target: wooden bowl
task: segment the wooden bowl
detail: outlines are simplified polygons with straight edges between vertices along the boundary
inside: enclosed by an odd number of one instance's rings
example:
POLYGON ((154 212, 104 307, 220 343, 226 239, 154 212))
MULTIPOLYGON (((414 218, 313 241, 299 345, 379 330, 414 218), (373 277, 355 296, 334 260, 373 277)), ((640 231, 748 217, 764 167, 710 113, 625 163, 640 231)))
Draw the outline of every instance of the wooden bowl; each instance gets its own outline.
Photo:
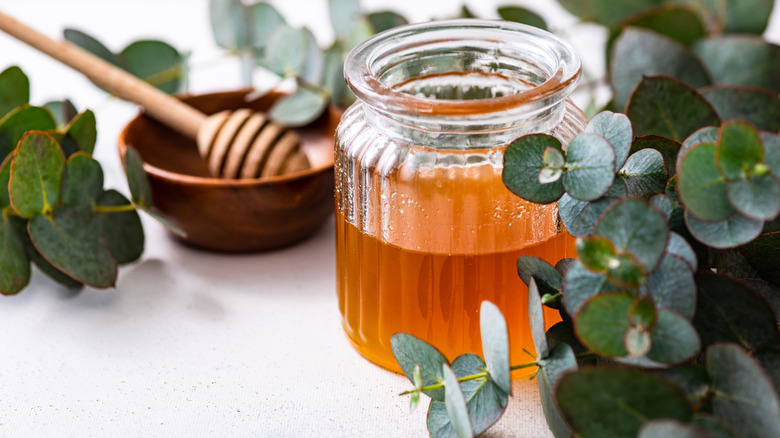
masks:
MULTIPOLYGON (((119 151, 122 159, 128 146, 134 147, 142 157, 151 185, 155 207, 178 223, 187 234, 183 241, 210 250, 233 252, 263 251, 283 247, 300 241, 313 234, 334 211, 333 138, 340 115, 336 110, 328 110, 320 119, 305 127, 296 130, 302 138, 302 149, 313 167, 305 171, 274 177, 258 179, 226 180, 211 177, 204 162, 198 153, 195 142, 171 130, 158 122, 141 114, 128 123, 119 136, 119 151)), ((244 98, 249 90, 183 97, 183 100, 208 115, 225 109, 248 108, 264 112, 281 94, 272 94, 249 103, 244 98)))

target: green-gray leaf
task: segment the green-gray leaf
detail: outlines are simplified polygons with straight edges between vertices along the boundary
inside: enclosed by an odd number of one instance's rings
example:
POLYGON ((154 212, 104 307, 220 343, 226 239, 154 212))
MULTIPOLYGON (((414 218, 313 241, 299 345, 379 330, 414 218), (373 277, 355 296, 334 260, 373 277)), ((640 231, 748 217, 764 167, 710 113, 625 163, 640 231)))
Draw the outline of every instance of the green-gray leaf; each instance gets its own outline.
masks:
POLYGON ((618 249, 627 251, 636 257, 649 272, 655 268, 664 252, 667 244, 669 232, 664 215, 640 199, 627 199, 612 205, 604 212, 595 229, 595 233, 609 238, 618 249))
POLYGON ((497 11, 500 18, 504 20, 530 25, 544 30, 548 29, 545 20, 538 14, 526 8, 515 6, 500 6, 497 11))
POLYGON ((18 66, 11 66, 0 73, 0 118, 19 106, 29 103, 30 90, 28 78, 18 66))
POLYGON ((459 438, 470 438, 474 436, 474 432, 471 423, 465 397, 455 374, 448 364, 442 364, 443 383, 445 388, 445 404, 450 423, 459 438))
POLYGON ((562 343, 555 346, 550 352, 549 357, 537 360, 540 368, 537 378, 542 406, 545 418, 550 429, 556 437, 570 437, 572 434, 561 413, 554 400, 554 390, 561 379, 565 374, 577 370, 577 363, 576 358, 572 349, 569 345, 562 343))
POLYGON ((640 136, 653 134, 662 136, 680 142, 700 128, 720 124, 720 120, 712 106, 695 90, 688 85, 673 78, 661 76, 644 77, 634 90, 626 109, 626 113, 633 123, 635 135, 640 136))
POLYGON ((304 27, 302 30, 306 41, 306 58, 301 73, 301 78, 311 84, 319 84, 322 78, 324 63, 324 59, 322 51, 321 51, 313 34, 308 28, 304 27))
POLYGON ((328 102, 328 97, 322 94, 301 86, 299 86, 293 94, 277 100, 270 112, 271 117, 277 122, 284 126, 293 127, 298 127, 307 125, 317 119, 323 112, 327 106, 328 102))
POLYGON ((694 324, 700 336, 703 345, 707 346, 720 342, 734 342, 754 351, 777 344, 780 339, 774 314, 765 301, 752 290, 730 278, 702 272, 696 275, 697 288, 698 292, 697 309, 694 319, 694 324))
MULTIPOLYGON (((615 91, 615 103, 619 108, 623 108, 629 100, 634 89, 644 76, 663 75, 677 79, 695 88, 711 84, 711 79, 706 69, 696 55, 687 48, 675 40, 648 30, 636 28, 627 28, 616 41, 614 46, 610 71, 613 87, 615 91)), ((636 123, 636 119, 629 114, 630 119, 636 123)), ((673 138, 678 141, 682 140, 682 138, 673 138)))
POLYGON ((744 246, 739 249, 750 265, 766 280, 775 284, 780 284, 780 265, 774 256, 780 251, 780 232, 776 231, 759 236, 753 241, 744 246))
POLYGON ((631 155, 645 149, 652 149, 657 151, 662 155, 665 168, 669 177, 676 175, 676 164, 678 155, 680 151, 681 145, 677 142, 668 138, 655 135, 645 135, 647 136, 636 137, 633 141, 631 148, 631 155))
POLYGON ((147 208, 153 205, 152 193, 150 183, 143 166, 143 162, 137 151, 133 147, 128 147, 125 154, 124 164, 133 203, 142 208, 147 208))
POLYGON ((684 217, 686 226, 693 237, 697 240, 711 247, 722 249, 736 247, 744 244, 756 238, 761 232, 764 222, 759 220, 748 218, 736 212, 725 219, 718 221, 712 222, 701 220, 687 210, 684 217))
POLYGON ((504 154, 504 169, 502 175, 503 182, 513 193, 528 201, 545 204, 558 200, 564 192, 562 180, 546 184, 540 184, 538 177, 539 171, 546 167, 543 159, 544 151, 550 146, 562 150, 560 141, 551 136, 543 134, 532 134, 518 138, 507 148, 504 154))
POLYGON ((764 157, 764 150, 763 143, 755 127, 743 121, 730 121, 722 125, 716 151, 716 163, 720 171, 727 179, 732 180, 743 178, 746 174, 751 174, 757 164, 763 163, 764 157))
POLYGON ((337 38, 343 40, 347 38, 348 31, 353 24, 361 16, 360 4, 359 0, 328 0, 330 21, 337 38))
POLYGON ((583 266, 578 259, 567 272, 563 279, 563 295, 565 308, 569 315, 576 315, 585 301, 609 287, 609 284, 606 279, 606 275, 593 273, 583 266))
MULTIPOLYGON (((101 233, 109 247, 118 264, 128 263, 137 260, 142 254, 144 247, 144 234, 142 224, 137 212, 135 209, 129 211, 111 212, 98 210, 93 219, 92 223, 101 233)), ((109 190, 100 194, 96 201, 99 206, 105 207, 130 205, 130 201, 120 193, 114 190, 109 190)))
POLYGON ((343 68, 344 62, 341 53, 341 51, 337 45, 333 45, 325 52, 324 59, 323 73, 321 78, 320 85, 324 90, 330 94, 330 100, 333 105, 339 105, 338 100, 343 93, 346 86, 344 78, 343 68))
POLYGON ((759 134, 764 145, 765 151, 764 163, 769 167, 771 174, 780 180, 780 135, 774 133, 762 132, 759 134))
POLYGON ((65 166, 65 158, 59 146, 51 136, 43 132, 33 131, 25 135, 20 142, 11 165, 11 178, 9 184, 9 190, 11 202, 14 208, 19 215, 26 218, 31 218, 38 214, 49 214, 55 206, 59 203, 62 180, 65 166))
POLYGON ((49 263, 39 252, 35 247, 30 238, 28 231, 28 221, 18 217, 11 218, 18 236, 21 240, 28 258, 47 276, 58 283, 73 290, 81 288, 83 284, 73 279, 49 263))
POLYGON ((60 145, 67 158, 80 150, 92 155, 96 143, 97 135, 96 121, 94 113, 90 110, 87 110, 82 113, 75 116, 64 128, 65 133, 60 141, 60 145))
POLYGON ((724 420, 745 438, 761 438, 773 436, 780 430, 780 399, 770 379, 758 363, 743 350, 732 344, 718 344, 710 347, 707 352, 707 366, 716 392, 712 401, 714 414, 724 420))
POLYGON ((780 212, 780 183, 771 173, 758 176, 750 176, 744 179, 729 182, 727 185, 727 192, 728 198, 733 207, 744 216, 754 219, 762 221, 772 220, 777 217, 780 212))
POLYGON ((10 206, 11 204, 9 192, 9 187, 11 164, 14 157, 10 155, 4 159, 0 168, 0 209, 10 206))
POLYGON ((511 395, 511 382, 509 356, 509 345, 507 325, 504 317, 496 305, 488 301, 483 301, 480 308, 480 329, 483 353, 487 367, 488 372, 491 378, 507 395, 511 395))
MULTIPOLYGON (((460 382, 466 401, 469 415, 475 435, 480 435, 498 420, 506 409, 508 397, 489 377, 460 382)), ((440 438, 457 436, 448 417, 445 403, 432 399, 427 418, 427 425, 432 437, 440 438)), ((452 368, 458 378, 469 376, 483 372, 486 364, 475 354, 465 354, 460 356, 453 361, 452 368)))
POLYGON ((51 264, 76 280, 97 288, 106 288, 114 286, 117 274, 117 265, 104 239, 92 226, 73 210, 66 208, 61 208, 54 211, 52 216, 37 215, 29 222, 29 231, 31 239, 37 249, 51 264))
POLYGON ((300 74, 306 62, 308 50, 308 37, 305 31, 301 29, 295 29, 285 24, 281 24, 275 28, 269 38, 265 52, 264 65, 273 72, 282 77, 296 77, 300 74))
POLYGON ((699 129, 686 138, 682 144, 678 153, 679 157, 684 156, 690 149, 699 144, 704 143, 717 143, 719 138, 719 128, 712 126, 699 129))
POLYGON ((251 42, 249 26, 246 17, 246 11, 240 0, 210 0, 209 5, 209 16, 211 24, 211 28, 216 44, 222 48, 228 50, 242 50, 250 47, 251 42))
POLYGON ((532 277, 528 286, 528 306, 529 320, 532 338, 536 353, 537 360, 546 358, 549 354, 549 348, 546 337, 544 316, 541 298, 535 281, 532 277))
POLYGON ((58 127, 63 127, 69 123, 72 119, 78 115, 78 111, 74 105, 68 98, 62 101, 49 101, 43 106, 51 112, 58 127))
POLYGON ((641 196, 650 193, 664 193, 667 180, 667 172, 662 154, 655 149, 645 148, 631 155, 626 162, 624 167, 618 173, 626 185, 628 196, 641 196))
POLYGON ((616 198, 605 197, 591 202, 580 201, 573 198, 565 193, 560 199, 558 203, 559 215, 564 226, 569 233, 576 237, 586 235, 592 233, 598 220, 601 215, 612 203, 616 202, 616 198))
POLYGON ((694 426, 682 422, 671 420, 656 420, 647 423, 642 427, 637 438, 668 438, 672 437, 677 438, 709 438, 709 434, 694 426))
POLYGON ((605 293, 591 298, 584 303, 574 318, 574 326, 576 334, 582 343, 595 353, 607 357, 622 357, 628 354, 624 341, 626 334, 630 327, 629 320, 629 314, 635 299, 632 295, 613 293, 605 293))
POLYGON ((694 50, 704 62, 712 74, 715 83, 753 86, 767 89, 775 93, 780 93, 780 46, 768 42, 758 37, 737 35, 727 35, 722 37, 703 39, 693 46, 694 50))
POLYGON ((776 391, 780 393, 780 348, 776 347, 761 350, 756 354, 756 358, 772 382, 776 391))
MULTIPOLYGON (((441 370, 442 365, 449 363, 445 357, 436 349, 426 342, 412 335, 404 333, 397 333, 391 337, 391 345, 394 356, 399 365, 407 377, 412 381, 415 366, 419 363, 422 378, 423 386, 428 386, 436 384, 440 384, 443 380, 443 376, 441 370)), ((425 394, 438 401, 444 401, 444 389, 425 390, 425 394)))
POLYGON ((48 131, 56 129, 56 123, 51 114, 46 108, 22 105, 4 116, 0 121, 0 159, 3 159, 16 149, 18 143, 24 134, 31 130, 48 131))
POLYGON ((651 333, 652 339, 652 346, 646 357, 658 362, 669 364, 680 363, 689 359, 695 355, 701 347, 700 339, 694 327, 685 317, 665 309, 661 309, 658 313, 656 324, 651 333))
POLYGON ((586 20, 593 21, 609 26, 614 26, 628 18, 662 3, 662 0, 628 0, 617 2, 606 0, 560 0, 559 3, 567 10, 573 14, 586 20))
POLYGON ((605 367, 583 369, 563 377, 556 391, 556 398, 569 424, 573 426, 574 431, 584 438, 625 437, 636 436, 643 424, 654 419, 666 418, 685 422, 691 419, 691 408, 683 393, 677 387, 658 377, 633 369, 605 367))
POLYGON ((623 166, 629 154, 633 136, 632 126, 630 120, 623 113, 615 113, 608 111, 603 111, 593 117, 585 128, 585 132, 589 132, 601 135, 613 146, 616 155, 615 168, 618 169, 623 166))
MULTIPOLYGON (((696 286, 694 280, 692 268, 682 259, 668 252, 662 259, 659 265, 648 277, 641 289, 642 292, 652 295, 656 305, 660 308, 672 309, 689 319, 693 317, 696 306, 696 286)), ((684 241, 680 236, 673 233, 672 240, 676 236, 684 241)))
POLYGON ((550 294, 555 294, 560 291, 562 276, 554 267, 545 261, 537 257, 529 256, 520 256, 517 261, 517 272, 522 281, 529 287, 532 279, 535 281, 539 291, 539 295, 550 294))
POLYGON ((30 275, 30 262, 25 252, 23 244, 18 235, 16 229, 4 213, 0 222, 0 238, 2 241, 0 247, 0 294, 7 295, 16 294, 21 290, 29 283, 30 275))
POLYGON ((87 217, 91 216, 97 201, 98 196, 102 193, 104 179, 103 171, 99 163, 88 155, 82 152, 72 155, 67 161, 63 181, 62 202, 87 217))
POLYGON ((614 180, 616 157, 614 148, 603 136, 592 133, 583 133, 574 138, 569 144, 566 154, 566 164, 565 171, 561 180, 567 193, 577 200, 590 201, 599 198, 605 194, 613 184, 614 180))
POLYGON ((131 43, 120 54, 124 61, 125 68, 133 75, 145 81, 166 93, 174 93, 181 90, 183 71, 182 66, 183 60, 182 55, 173 47, 161 41, 143 40, 131 43))
POLYGON ((125 67, 122 59, 109 50, 108 48, 95 38, 81 31, 71 28, 67 28, 63 30, 63 35, 66 40, 76 45, 109 63, 124 69, 125 67))
POLYGON ((678 161, 677 177, 680 199, 688 211, 700 219, 708 221, 718 221, 723 220, 734 214, 734 209, 728 201, 726 183, 725 179, 718 169, 716 163, 717 145, 710 143, 702 143, 686 151, 678 161))
POLYGON ((732 120, 745 120, 755 125, 758 129, 776 132, 780 130, 780 99, 777 94, 761 88, 730 85, 717 85, 701 90, 702 95, 711 103, 723 121, 732 120))
POLYGON ((723 16, 719 17, 725 22, 724 33, 750 33, 758 35, 762 34, 766 28, 772 12, 774 0, 761 0, 739 1, 732 0, 721 3, 713 2, 717 12, 723 16))
POLYGON ((251 4, 247 7, 250 17, 250 25, 249 29, 251 34, 251 45, 255 48, 264 48, 267 44, 270 36, 276 27, 284 23, 285 21, 281 14, 270 4, 264 1, 251 4))
POLYGON ((403 16, 397 13, 390 11, 379 11, 377 12, 372 12, 367 14, 366 17, 374 31, 374 33, 378 33, 396 27, 408 24, 408 20, 403 16))

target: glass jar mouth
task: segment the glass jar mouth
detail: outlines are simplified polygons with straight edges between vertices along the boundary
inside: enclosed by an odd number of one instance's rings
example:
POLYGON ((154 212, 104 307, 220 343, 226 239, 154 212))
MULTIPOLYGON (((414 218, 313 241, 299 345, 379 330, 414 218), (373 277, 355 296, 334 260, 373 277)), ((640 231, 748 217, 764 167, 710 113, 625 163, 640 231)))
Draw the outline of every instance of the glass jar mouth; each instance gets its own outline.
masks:
POLYGON ((347 56, 344 69, 346 82, 356 97, 375 109, 389 114, 472 118, 521 108, 531 113, 561 103, 573 90, 581 74, 580 59, 571 46, 551 33, 523 24, 497 20, 459 19, 414 24, 394 28, 376 35, 355 47, 347 56), (447 73, 471 74, 490 74, 518 81, 527 86, 504 95, 470 98, 444 98, 415 94, 399 89, 405 82, 421 76, 447 73))

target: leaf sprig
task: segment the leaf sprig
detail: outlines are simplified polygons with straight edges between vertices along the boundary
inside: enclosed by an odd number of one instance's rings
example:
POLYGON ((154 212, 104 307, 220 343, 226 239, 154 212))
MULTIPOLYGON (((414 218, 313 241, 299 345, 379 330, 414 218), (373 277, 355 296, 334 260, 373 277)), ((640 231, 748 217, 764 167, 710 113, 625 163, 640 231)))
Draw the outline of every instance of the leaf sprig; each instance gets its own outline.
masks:
POLYGON ((128 178, 133 196, 133 203, 117 191, 103 188, 103 168, 91 156, 96 140, 96 121, 93 113, 89 110, 67 117, 77 112, 68 101, 49 104, 45 107, 29 106, 29 80, 18 67, 11 67, 0 74, 0 90, 15 90, 0 108, 4 115, 0 119, 0 207, 3 213, 0 225, 0 237, 5 243, 0 259, 0 294, 16 294, 28 284, 31 272, 30 262, 34 262, 42 271, 61 284, 74 289, 85 284, 99 289, 115 285, 118 265, 134 261, 140 257, 144 246, 144 233, 136 208, 151 209, 152 204, 147 180, 135 151, 130 150, 126 161, 128 178), (58 122, 48 108, 59 109, 58 122))

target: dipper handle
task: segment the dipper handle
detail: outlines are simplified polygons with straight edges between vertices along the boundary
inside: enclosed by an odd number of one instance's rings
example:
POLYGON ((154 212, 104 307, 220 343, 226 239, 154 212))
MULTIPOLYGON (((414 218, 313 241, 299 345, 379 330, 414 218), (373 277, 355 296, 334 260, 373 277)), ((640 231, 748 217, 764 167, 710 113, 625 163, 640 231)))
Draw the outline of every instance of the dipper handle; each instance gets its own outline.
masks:
POLYGON ((149 115, 191 139, 196 139, 199 128, 205 121, 207 115, 162 92, 136 77, 69 42, 54 40, 5 14, 0 11, 0 29, 12 36, 67 65, 86 76, 97 85, 121 98, 141 105, 149 115))

